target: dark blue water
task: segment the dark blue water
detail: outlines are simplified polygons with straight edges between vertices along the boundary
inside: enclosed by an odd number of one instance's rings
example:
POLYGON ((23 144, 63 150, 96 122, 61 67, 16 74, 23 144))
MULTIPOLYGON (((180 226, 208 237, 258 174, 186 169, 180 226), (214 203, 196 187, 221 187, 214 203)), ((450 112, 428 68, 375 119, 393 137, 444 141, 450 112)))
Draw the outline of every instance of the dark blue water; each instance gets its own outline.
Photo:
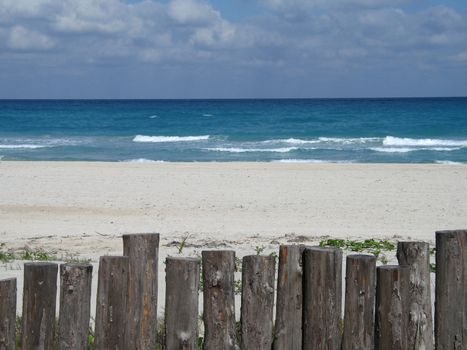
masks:
POLYGON ((0 101, 0 159, 5 160, 85 160, 108 161, 249 161, 320 162, 401 162, 422 163, 467 162, 467 98, 428 98, 424 99, 323 99, 293 100, 138 100, 82 101, 57 100, 27 101, 0 101))

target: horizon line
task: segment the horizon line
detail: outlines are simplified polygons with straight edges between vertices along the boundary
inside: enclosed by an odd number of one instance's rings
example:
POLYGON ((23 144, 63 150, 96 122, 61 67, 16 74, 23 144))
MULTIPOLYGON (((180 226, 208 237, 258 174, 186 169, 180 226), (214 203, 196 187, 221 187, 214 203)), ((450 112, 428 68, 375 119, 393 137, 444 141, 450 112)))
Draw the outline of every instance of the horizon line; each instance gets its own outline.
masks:
POLYGON ((392 96, 370 97, 293 97, 212 97, 200 98, 196 97, 176 98, 0 98, 0 101, 229 101, 252 100, 356 100, 360 99, 373 100, 407 99, 458 99, 467 98, 467 95, 463 96, 459 95, 460 96, 392 96))

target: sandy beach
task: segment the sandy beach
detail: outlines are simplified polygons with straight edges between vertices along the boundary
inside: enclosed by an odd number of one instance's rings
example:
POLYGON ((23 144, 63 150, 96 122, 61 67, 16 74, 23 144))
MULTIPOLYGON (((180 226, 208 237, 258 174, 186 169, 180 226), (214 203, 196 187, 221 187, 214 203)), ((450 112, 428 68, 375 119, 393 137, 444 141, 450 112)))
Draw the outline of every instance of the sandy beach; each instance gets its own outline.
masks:
POLYGON ((190 234, 190 241, 199 243, 215 241, 240 242, 277 238, 296 235, 316 237, 329 235, 335 237, 400 237, 433 241, 435 230, 467 226, 467 167, 463 165, 319 164, 232 163, 96 163, 74 162, 0 162, 0 240, 10 247, 37 246, 83 254, 104 253, 114 249, 108 238, 126 233, 159 232, 168 241, 190 234))
MULTIPOLYGON (((95 264, 103 254, 122 254, 121 234, 127 233, 157 232, 161 234, 160 258, 162 262, 167 255, 179 254, 180 242, 186 238, 186 243, 181 255, 198 256, 203 249, 234 249, 238 256, 254 253, 261 248, 266 253, 277 251, 279 244, 292 243, 316 244, 327 237, 356 239, 373 238, 388 239, 395 242, 402 239, 433 241, 435 230, 463 228, 467 227, 467 165, 333 164, 225 163, 97 163, 75 162, 0 162, 0 243, 4 244, 2 249, 15 251, 36 250, 46 251, 60 260, 72 258, 90 259, 95 264)), ((0 278, 18 277, 18 291, 22 289, 22 262, 16 261, 2 265, 0 278)), ((160 297, 162 302, 164 293, 163 280, 165 276, 161 272, 160 297)), ((394 256, 388 256, 389 262, 394 261, 394 256)))

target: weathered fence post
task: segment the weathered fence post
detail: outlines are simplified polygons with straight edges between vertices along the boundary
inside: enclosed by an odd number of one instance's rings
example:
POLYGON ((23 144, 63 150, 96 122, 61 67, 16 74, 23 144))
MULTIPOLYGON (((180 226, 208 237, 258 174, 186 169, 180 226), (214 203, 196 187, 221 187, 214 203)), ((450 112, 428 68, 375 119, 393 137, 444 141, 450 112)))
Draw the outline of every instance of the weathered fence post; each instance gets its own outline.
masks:
POLYGON ((467 230, 455 230, 453 231, 442 231, 436 232, 436 279, 435 296, 436 300, 435 309, 435 341, 436 349, 450 350, 459 349, 463 350, 467 349, 467 241, 467 230))
POLYGON ((166 300, 165 304, 166 350, 196 350, 198 339, 198 297, 200 274, 200 259, 192 258, 167 257, 166 262, 166 300))
POLYGON ((23 306, 22 321, 22 335, 21 348, 24 350, 34 349, 35 350, 46 350, 53 349, 54 345, 54 337, 57 285, 57 279, 58 265, 54 263, 40 262, 34 263, 24 263, 24 270, 23 306))
POLYGON ((16 278, 12 278, 8 279, 0 280, 0 350, 15 350, 15 335, 16 313, 16 301, 17 295, 16 282, 16 278))
POLYGON ((279 249, 279 256, 276 309, 276 319, 273 348, 275 350, 302 350, 302 319, 303 291, 302 283, 303 271, 302 254, 305 246, 297 245, 281 245, 279 249))
POLYGON ((157 311, 158 271, 158 266, 159 234, 153 233, 146 234, 135 234, 123 235, 123 239, 124 255, 129 257, 128 305, 128 321, 126 334, 127 349, 141 350, 150 349, 154 349, 156 345, 157 311))
POLYGON ((235 320, 234 278, 235 264, 235 251, 202 251, 203 298, 203 317, 205 329, 204 346, 204 350, 234 350, 239 348, 237 338, 235 320))
POLYGON ((408 326, 407 330, 408 342, 408 349, 415 350, 433 350, 434 346, 432 316, 431 290, 430 275, 430 259, 429 244, 425 242, 399 242, 397 249, 397 258, 400 266, 409 266, 409 272, 408 299, 407 303, 408 309, 408 326))
POLYGON ((105 350, 109 349, 118 350, 122 350, 127 349, 125 345, 126 322, 128 321, 127 308, 128 280, 129 260, 127 256, 102 256, 100 259, 98 277, 98 285, 96 305, 95 334, 95 350, 105 350))
POLYGON ((86 350, 89 332, 90 309, 92 273, 93 267, 89 264, 62 264, 60 267, 60 298, 59 321, 59 349, 64 350, 68 349, 72 350, 81 349, 86 350))
POLYGON ((252 255, 243 257, 242 270, 242 285, 241 308, 241 349, 271 350, 273 339, 273 319, 274 297, 275 263, 275 257, 271 256, 264 256, 252 255))
POLYGON ((348 255, 346 261, 346 281, 345 298, 344 327, 342 345, 342 350, 374 350, 375 304, 376 280, 376 257, 371 255, 348 255))
POLYGON ((340 349, 341 339, 341 327, 340 323, 341 319, 342 299, 342 250, 333 248, 309 247, 304 250, 304 275, 303 334, 303 349, 319 350, 323 349, 332 350, 336 350, 340 349))
POLYGON ((377 267, 376 315, 375 346, 375 350, 407 350, 407 332, 408 310, 407 304, 409 269, 407 266, 388 265, 377 267))

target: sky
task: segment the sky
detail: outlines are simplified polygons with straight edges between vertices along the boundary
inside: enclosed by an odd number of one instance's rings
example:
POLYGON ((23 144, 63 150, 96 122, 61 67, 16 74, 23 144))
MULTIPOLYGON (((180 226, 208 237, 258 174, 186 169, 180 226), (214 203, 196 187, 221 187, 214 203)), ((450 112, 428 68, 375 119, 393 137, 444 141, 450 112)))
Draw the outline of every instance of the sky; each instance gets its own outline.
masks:
POLYGON ((457 0, 130 0, 0 0, 0 98, 292 98, 467 96, 467 1, 457 0))

